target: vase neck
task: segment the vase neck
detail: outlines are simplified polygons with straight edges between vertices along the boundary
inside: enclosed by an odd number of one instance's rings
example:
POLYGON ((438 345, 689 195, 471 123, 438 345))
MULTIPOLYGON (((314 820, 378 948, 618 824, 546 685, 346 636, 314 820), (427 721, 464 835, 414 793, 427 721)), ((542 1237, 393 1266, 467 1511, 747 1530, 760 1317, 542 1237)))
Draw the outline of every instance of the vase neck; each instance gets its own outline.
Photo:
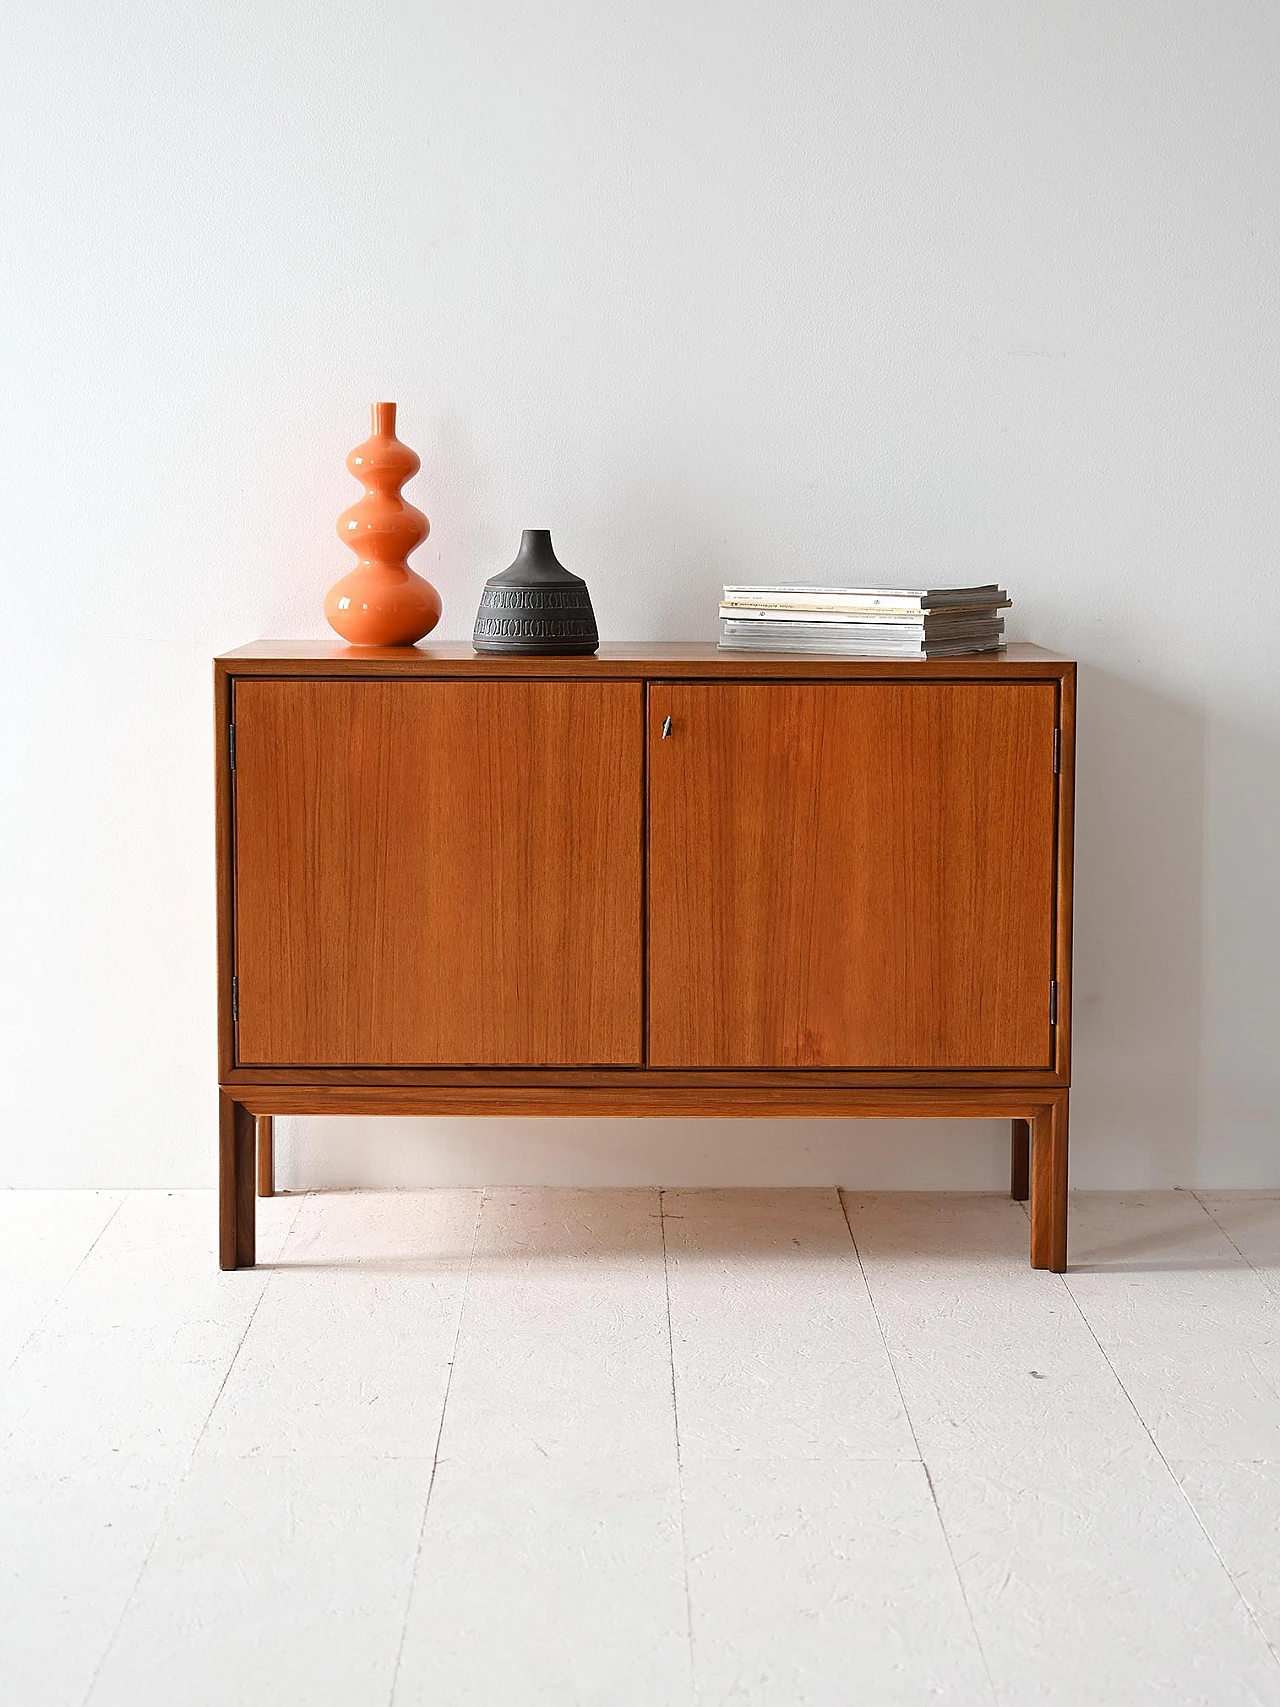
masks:
POLYGON ((557 559, 552 545, 550 531, 545 529, 523 530, 519 552, 513 563, 501 574, 492 578, 489 585, 525 586, 552 585, 582 585, 580 578, 571 574, 557 559))
POLYGON ((383 401, 371 403, 372 432, 374 436, 395 437, 397 407, 396 403, 383 401))
POLYGON ((524 529, 518 556, 522 560, 533 559, 542 562, 556 562, 555 555, 552 545, 550 529, 524 529))

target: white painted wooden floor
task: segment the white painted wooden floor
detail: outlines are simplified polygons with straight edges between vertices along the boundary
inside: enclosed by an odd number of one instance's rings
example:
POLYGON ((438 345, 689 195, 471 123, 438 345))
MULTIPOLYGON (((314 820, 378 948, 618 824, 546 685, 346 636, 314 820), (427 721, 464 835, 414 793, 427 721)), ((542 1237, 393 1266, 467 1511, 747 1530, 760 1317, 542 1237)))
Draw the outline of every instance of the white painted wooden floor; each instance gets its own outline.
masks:
POLYGON ((209 1194, 0 1194, 0 1695, 4 1707, 448 1707, 895 1704, 1280 1704, 1280 1194, 1085 1195, 1074 1201, 1071 1274, 1030 1272, 1025 1211, 1004 1198, 794 1191, 498 1191, 296 1196, 260 1204, 260 1269, 223 1277, 213 1265, 214 1204, 209 1194))

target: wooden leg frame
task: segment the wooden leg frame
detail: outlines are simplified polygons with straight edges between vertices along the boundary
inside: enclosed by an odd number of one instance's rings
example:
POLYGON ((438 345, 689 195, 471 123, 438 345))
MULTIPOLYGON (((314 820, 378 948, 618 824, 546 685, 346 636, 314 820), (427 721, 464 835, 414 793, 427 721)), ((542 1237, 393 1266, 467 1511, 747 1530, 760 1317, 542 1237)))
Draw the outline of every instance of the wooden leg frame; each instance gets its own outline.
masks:
POLYGON ((219 1169, 220 1265, 223 1270, 254 1266, 256 1260, 255 1121, 248 1108, 225 1089, 220 1089, 220 1164, 219 1169))
POLYGON ((1031 1129, 1029 1120, 1015 1119, 1011 1123, 1011 1172, 1010 1195, 1015 1201, 1024 1202, 1028 1200, 1030 1192, 1030 1143, 1031 1129))
POLYGON ((275 1193, 274 1138, 273 1116, 268 1115, 256 1117, 257 1171, 257 1192, 259 1197, 272 1197, 275 1193))
MULTIPOLYGON (((220 1088, 220 1262, 223 1270, 255 1265, 255 1198, 274 1194, 273 1115, 284 1112, 429 1114, 471 1113, 671 1115, 708 1113, 704 1101, 684 1105, 677 1093, 643 1095, 636 1101, 605 1091, 570 1101, 563 1092, 543 1094, 530 1088, 422 1090, 239 1084, 220 1088)), ((746 1117, 769 1115, 883 1117, 941 1114, 973 1116, 1011 1114, 1011 1197, 1030 1202, 1030 1266, 1063 1273, 1067 1254, 1068 1101, 1067 1090, 994 1093, 835 1092, 822 1088, 807 1093, 788 1088, 761 1098, 753 1091, 727 1094, 714 1111, 746 1117)))
POLYGON ((1033 1268, 1064 1272, 1067 1265, 1068 1143, 1068 1093, 1063 1091, 1033 1117, 1031 1128, 1030 1187, 1030 1260, 1033 1268))

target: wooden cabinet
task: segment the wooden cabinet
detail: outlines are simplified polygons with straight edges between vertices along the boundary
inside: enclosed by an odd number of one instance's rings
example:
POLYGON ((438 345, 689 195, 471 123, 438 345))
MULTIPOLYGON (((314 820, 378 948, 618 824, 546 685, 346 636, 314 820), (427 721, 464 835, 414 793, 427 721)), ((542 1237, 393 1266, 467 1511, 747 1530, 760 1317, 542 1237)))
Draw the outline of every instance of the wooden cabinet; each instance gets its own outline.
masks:
POLYGON ((462 645, 397 650, 263 642, 217 660, 222 1263, 252 1263, 255 1153, 261 1190, 271 1190, 271 1118, 285 1112, 818 1115, 989 1114, 1011 1119, 1014 1195, 1031 1196, 1033 1264, 1065 1266, 1074 665, 1028 646, 942 664, 735 655, 700 646, 605 647, 597 658, 481 658, 462 645))

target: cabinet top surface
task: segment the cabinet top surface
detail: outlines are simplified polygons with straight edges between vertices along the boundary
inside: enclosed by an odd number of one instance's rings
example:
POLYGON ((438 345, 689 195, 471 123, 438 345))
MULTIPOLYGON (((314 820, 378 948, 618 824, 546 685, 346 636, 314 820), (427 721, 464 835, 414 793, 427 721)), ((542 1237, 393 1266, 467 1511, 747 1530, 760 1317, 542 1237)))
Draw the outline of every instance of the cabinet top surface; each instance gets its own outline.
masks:
POLYGON ((647 642, 602 644, 597 654, 589 656, 477 654, 467 641, 400 647, 359 647, 313 640, 259 640, 219 655, 216 662, 232 674, 367 675, 529 677, 603 679, 661 677, 799 678, 920 677, 960 678, 1061 677, 1075 667, 1070 659, 1032 644, 1015 641, 1000 651, 941 659, 875 659, 797 654, 728 651, 708 642, 647 642))

